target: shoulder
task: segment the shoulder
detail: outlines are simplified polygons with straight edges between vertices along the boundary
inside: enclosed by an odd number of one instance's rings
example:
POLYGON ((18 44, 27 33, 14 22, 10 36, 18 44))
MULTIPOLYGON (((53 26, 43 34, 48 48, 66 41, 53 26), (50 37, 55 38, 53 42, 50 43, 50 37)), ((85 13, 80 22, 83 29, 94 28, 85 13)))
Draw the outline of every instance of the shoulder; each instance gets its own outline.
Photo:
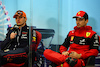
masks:
POLYGON ((13 31, 13 27, 8 27, 7 30, 8 32, 12 32, 13 31))
POLYGON ((96 35, 96 32, 92 30, 88 30, 90 31, 86 31, 85 37, 88 38, 86 37, 91 38, 95 33, 96 35))
POLYGON ((71 30, 68 35, 69 36, 74 35, 75 30, 71 30))

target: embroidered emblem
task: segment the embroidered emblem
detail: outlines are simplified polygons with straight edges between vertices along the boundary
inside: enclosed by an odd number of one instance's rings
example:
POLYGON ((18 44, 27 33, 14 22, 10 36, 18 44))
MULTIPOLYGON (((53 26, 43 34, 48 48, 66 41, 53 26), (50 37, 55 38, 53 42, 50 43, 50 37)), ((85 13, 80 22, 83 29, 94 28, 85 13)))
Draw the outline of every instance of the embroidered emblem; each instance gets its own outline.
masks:
POLYGON ((27 32, 23 31, 22 30, 22 34, 27 34, 27 32))
POLYGON ((78 12, 78 16, 80 13, 81 12, 78 12))
POLYGON ((71 41, 73 41, 74 37, 75 36, 71 36, 71 41))
POLYGON ((85 45, 86 40, 85 39, 81 39, 83 40, 80 40, 79 44, 81 44, 85 45))
POLYGON ((86 37, 89 37, 91 33, 90 32, 86 32, 86 37))
POLYGON ((23 39, 27 39, 27 32, 23 31, 22 30, 22 34, 21 38, 23 39))

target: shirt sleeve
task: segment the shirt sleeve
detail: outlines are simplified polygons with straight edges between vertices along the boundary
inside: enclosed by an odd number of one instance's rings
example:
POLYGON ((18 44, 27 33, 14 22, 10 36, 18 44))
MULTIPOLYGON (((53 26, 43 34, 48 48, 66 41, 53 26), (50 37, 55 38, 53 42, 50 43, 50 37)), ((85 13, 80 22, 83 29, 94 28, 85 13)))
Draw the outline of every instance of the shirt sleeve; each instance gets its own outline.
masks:
POLYGON ((2 41, 0 46, 1 48, 1 50, 3 50, 11 40, 10 38, 11 30, 7 32, 9 33, 6 34, 6 39, 5 37, 4 41, 2 41))
POLYGON ((60 47, 59 49, 61 54, 63 51, 67 51, 68 48, 70 44, 70 38, 67 34, 67 36, 64 42, 60 47))
POLYGON ((97 34, 94 34, 90 40, 91 44, 90 42, 90 50, 86 51, 82 53, 81 58, 85 59, 89 57, 90 56, 97 56, 99 51, 98 52, 99 44, 99 38, 97 34))

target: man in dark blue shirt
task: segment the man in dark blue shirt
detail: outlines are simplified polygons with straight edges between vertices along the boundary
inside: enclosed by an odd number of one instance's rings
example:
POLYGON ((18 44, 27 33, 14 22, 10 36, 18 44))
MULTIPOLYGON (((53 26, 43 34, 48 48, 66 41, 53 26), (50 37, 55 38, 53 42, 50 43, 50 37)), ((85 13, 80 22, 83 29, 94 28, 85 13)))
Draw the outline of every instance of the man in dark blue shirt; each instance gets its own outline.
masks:
MULTIPOLYGON (((26 24, 26 22, 27 18, 25 12, 24 12, 20 10, 18 10, 13 17, 14 19, 15 17, 16 24, 14 25, 15 26, 9 29, 7 35, 6 33, 6 38, 5 39, 1 44, 1 50, 3 51, 0 52, 1 58, 1 63, 0 64, 2 65, 7 63, 11 63, 20 64, 25 62, 27 58, 27 55, 29 51, 29 46, 28 48, 29 44, 29 28, 26 24)), ((35 45, 36 42, 36 33, 34 30, 34 34, 32 29, 32 42, 33 40, 35 45)), ((33 56, 32 57, 36 56, 35 55, 35 49, 32 48, 32 54, 33 56)), ((36 46, 33 47, 35 48, 36 46)), ((25 67, 27 67, 26 65, 25 67)))

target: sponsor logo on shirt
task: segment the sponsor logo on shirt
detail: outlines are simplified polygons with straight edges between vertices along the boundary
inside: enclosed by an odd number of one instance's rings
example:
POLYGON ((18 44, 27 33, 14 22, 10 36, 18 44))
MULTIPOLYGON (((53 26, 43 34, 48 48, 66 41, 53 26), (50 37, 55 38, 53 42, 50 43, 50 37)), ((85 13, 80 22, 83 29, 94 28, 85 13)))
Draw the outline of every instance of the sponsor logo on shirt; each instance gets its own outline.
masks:
POLYGON ((22 34, 21 38, 23 39, 27 39, 27 32, 22 32, 22 34))
POLYGON ((74 37, 75 36, 71 36, 71 41, 73 41, 74 37))
POLYGON ((90 32, 86 32, 86 37, 89 37, 91 33, 90 32))

